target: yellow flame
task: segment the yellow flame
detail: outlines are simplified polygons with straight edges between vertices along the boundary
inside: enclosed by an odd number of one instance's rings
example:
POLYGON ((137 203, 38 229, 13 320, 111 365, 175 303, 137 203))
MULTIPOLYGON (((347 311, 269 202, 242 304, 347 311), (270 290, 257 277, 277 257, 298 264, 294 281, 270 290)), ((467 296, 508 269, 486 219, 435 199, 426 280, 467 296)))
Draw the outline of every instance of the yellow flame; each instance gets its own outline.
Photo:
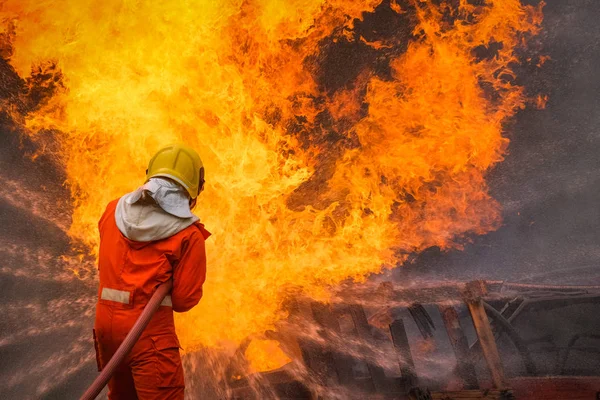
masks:
POLYGON ((250 371, 264 371, 276 369, 290 362, 291 358, 282 350, 279 343, 274 340, 253 340, 249 345, 245 352, 245 357, 250 361, 248 366, 250 371))
MULTIPOLYGON (((147 161, 159 146, 181 139, 198 149, 206 165, 207 185, 196 212, 214 235, 207 243, 208 275, 203 302, 189 313, 177 317, 178 332, 184 348, 238 341, 271 328, 284 314, 280 307, 288 289, 300 287, 309 295, 322 296, 324 288, 348 278, 360 279, 403 261, 406 254, 432 246, 459 246, 457 239, 471 232, 484 233, 499 226, 499 205, 488 194, 484 172, 502 159, 508 140, 502 137, 502 123, 524 105, 522 89, 509 80, 515 49, 527 34, 537 33, 541 19, 540 8, 522 6, 518 0, 489 1, 479 7, 462 0, 458 7, 421 1, 392 1, 391 9, 414 22, 413 36, 406 51, 393 57, 390 78, 379 77, 367 66, 350 85, 328 93, 316 79, 324 39, 332 36, 351 42, 355 19, 374 9, 380 1, 273 0, 174 2, 98 0, 4 0, 0 13, 13 44, 10 63, 23 78, 32 74, 32 66, 60 71, 66 89, 54 95, 40 111, 26 115, 26 126, 33 137, 42 129, 54 129, 72 192, 74 211, 70 234, 95 250, 98 244, 96 222, 109 201, 135 189, 142 181, 147 161), (475 58, 474 49, 499 41, 503 45, 492 57, 475 58), (321 127, 317 115, 329 113, 333 127, 321 127), (336 130, 337 140, 311 134, 326 129, 336 130), (293 131, 294 122, 307 131, 293 131)), ((359 39, 375 49, 391 48, 395 43, 372 43, 359 39)))

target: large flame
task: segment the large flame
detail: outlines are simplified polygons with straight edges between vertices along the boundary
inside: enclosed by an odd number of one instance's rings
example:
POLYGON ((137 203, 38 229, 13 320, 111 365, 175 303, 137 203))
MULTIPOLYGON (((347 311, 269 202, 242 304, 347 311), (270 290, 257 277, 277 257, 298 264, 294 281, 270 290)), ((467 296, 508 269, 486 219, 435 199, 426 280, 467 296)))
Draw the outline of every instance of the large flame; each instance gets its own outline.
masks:
POLYGON ((349 278, 358 280, 404 261, 407 255, 434 245, 444 249, 459 246, 467 234, 493 231, 500 223, 499 205, 489 196, 484 174, 503 158, 508 140, 502 137, 503 123, 525 104, 523 89, 516 84, 511 66, 518 61, 514 51, 540 29, 541 9, 522 5, 518 0, 452 1, 300 0, 238 0, 174 2, 102 0, 6 0, 0 4, 5 37, 11 42, 10 63, 22 77, 45 75, 49 81, 60 82, 42 109, 25 116, 24 123, 30 136, 51 130, 68 177, 74 209, 70 235, 94 251, 98 246, 97 222, 107 203, 141 184, 148 159, 158 147, 180 139, 198 149, 206 165, 207 185, 196 211, 213 235, 207 244, 209 272, 203 301, 195 309, 177 318, 177 330, 185 350, 241 340, 270 328, 285 315, 280 307, 286 295, 300 288, 309 296, 325 296, 327 286, 349 278), (358 33, 357 25, 376 10, 404 22, 405 31, 371 37, 358 33), (356 51, 372 55, 363 63, 356 51))

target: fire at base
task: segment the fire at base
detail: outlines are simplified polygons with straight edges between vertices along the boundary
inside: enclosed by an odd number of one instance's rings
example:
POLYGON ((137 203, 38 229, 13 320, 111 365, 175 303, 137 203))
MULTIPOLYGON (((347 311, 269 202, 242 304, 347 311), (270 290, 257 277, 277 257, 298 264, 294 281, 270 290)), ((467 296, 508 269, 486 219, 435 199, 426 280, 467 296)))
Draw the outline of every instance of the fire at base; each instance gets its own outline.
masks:
MULTIPOLYGON (((178 334, 185 349, 234 343, 272 328, 277 320, 285 316, 280 307, 286 296, 299 292, 322 299, 327 297, 327 287, 349 278, 357 280, 403 262, 409 254, 435 245, 443 249, 458 247, 471 233, 482 234, 499 227, 500 206, 489 196, 484 174, 502 159, 509 141, 502 136, 504 123, 529 101, 513 72, 518 50, 540 29, 542 7, 523 6, 518 0, 486 1, 344 1, 338 0, 161 2, 8 0, 2 3, 2 54, 31 89, 34 84, 44 87, 42 108, 22 112, 2 106, 66 171, 74 209, 69 235, 94 255, 98 242, 96 223, 107 203, 142 183, 148 157, 160 146, 179 139, 197 148, 206 162, 207 186, 196 212, 215 236, 207 246, 209 272, 203 301, 193 311, 178 317, 178 334)), ((274 366, 261 364, 261 350, 253 348, 249 355, 256 370, 274 366)), ((94 279, 92 266, 74 271, 81 277, 94 279)))

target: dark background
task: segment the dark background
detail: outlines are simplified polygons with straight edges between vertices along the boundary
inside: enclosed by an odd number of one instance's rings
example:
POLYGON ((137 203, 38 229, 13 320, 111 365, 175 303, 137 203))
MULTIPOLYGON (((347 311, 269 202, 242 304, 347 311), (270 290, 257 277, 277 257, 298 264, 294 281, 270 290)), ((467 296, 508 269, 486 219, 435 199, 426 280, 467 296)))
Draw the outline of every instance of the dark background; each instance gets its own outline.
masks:
POLYGON ((540 69, 528 70, 526 76, 520 76, 530 95, 545 93, 549 98, 546 109, 540 110, 530 107, 520 112, 506 131, 511 141, 505 161, 497 165, 488 176, 491 193, 503 206, 504 225, 497 231, 478 237, 462 251, 443 253, 434 248, 423 253, 415 259, 414 263, 395 270, 393 276, 397 279, 405 279, 409 277, 461 279, 483 278, 538 283, 569 284, 600 284, 600 24, 600 2, 593 0, 570 1, 550 0, 544 9, 543 31, 540 37, 542 46, 541 53, 552 57, 540 69))
MULTIPOLYGON (((433 248, 416 257, 414 261, 385 275, 399 281, 411 279, 440 279, 463 280, 482 278, 525 282, 563 284, 600 284, 600 78, 600 2, 596 0, 548 0, 540 40, 543 52, 552 58, 540 69, 528 70, 522 81, 532 95, 542 92, 550 97, 545 110, 529 108, 520 112, 506 129, 511 142, 506 160, 489 173, 492 195, 503 205, 504 223, 498 231, 474 239, 464 250, 443 253, 433 248)), ((65 231, 70 219, 67 189, 62 184, 65 177, 53 161, 43 156, 34 159, 35 147, 20 136, 13 119, 2 113, 0 122, 0 398, 20 399, 31 398, 77 399, 96 374, 90 335, 92 325, 95 284, 72 277, 60 256, 69 251, 69 241, 65 231)), ((25 103, 19 96, 15 76, 4 60, 0 64, 0 102, 32 109, 46 94, 29 92, 25 103)))

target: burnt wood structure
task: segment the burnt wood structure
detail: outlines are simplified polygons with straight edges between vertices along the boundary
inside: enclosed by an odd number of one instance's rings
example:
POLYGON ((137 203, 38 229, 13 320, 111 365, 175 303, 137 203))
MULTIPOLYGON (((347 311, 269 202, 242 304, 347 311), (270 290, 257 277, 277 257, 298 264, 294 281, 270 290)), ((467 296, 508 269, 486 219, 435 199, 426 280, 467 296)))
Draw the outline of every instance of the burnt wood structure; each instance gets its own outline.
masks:
MULTIPOLYGON (((593 399, 600 395, 600 370, 587 377, 534 377, 537 373, 529 348, 537 343, 524 341, 510 323, 528 308, 543 309, 575 304, 600 304, 600 286, 554 286, 511 284, 500 282, 475 281, 413 289, 395 288, 388 282, 359 296, 351 290, 343 291, 337 298, 342 300, 333 304, 324 304, 305 299, 294 301, 290 309, 290 318, 308 331, 315 332, 312 336, 303 334, 301 329, 270 333, 267 337, 279 340, 284 349, 297 348, 298 359, 277 370, 233 378, 226 383, 233 400, 270 398, 290 399, 420 399, 460 400, 467 399, 593 399), (417 373, 405 320, 389 312, 403 305, 416 325, 424 341, 433 340, 434 322, 422 304, 435 304, 440 313, 453 353, 456 357, 455 373, 463 390, 445 391, 430 391, 423 387, 417 373), (509 340, 520 355, 527 376, 507 379, 496 341, 503 336, 509 340), (476 335, 476 341, 470 347, 456 307, 462 305, 467 307, 476 335), (375 305, 384 310, 382 314, 389 322, 373 325, 375 317, 368 318, 364 308, 375 305), (477 357, 483 357, 487 371, 483 376, 477 374, 475 365, 477 357), (397 374, 380 364, 381 354, 395 363, 397 374), (369 298, 369 303, 358 304, 361 298, 369 298)), ((575 350, 579 341, 600 339, 597 333, 582 333, 573 337, 557 362, 556 368, 562 372, 568 372, 565 367, 569 354, 575 350)), ((237 353, 235 362, 239 362, 244 350, 237 353)))

